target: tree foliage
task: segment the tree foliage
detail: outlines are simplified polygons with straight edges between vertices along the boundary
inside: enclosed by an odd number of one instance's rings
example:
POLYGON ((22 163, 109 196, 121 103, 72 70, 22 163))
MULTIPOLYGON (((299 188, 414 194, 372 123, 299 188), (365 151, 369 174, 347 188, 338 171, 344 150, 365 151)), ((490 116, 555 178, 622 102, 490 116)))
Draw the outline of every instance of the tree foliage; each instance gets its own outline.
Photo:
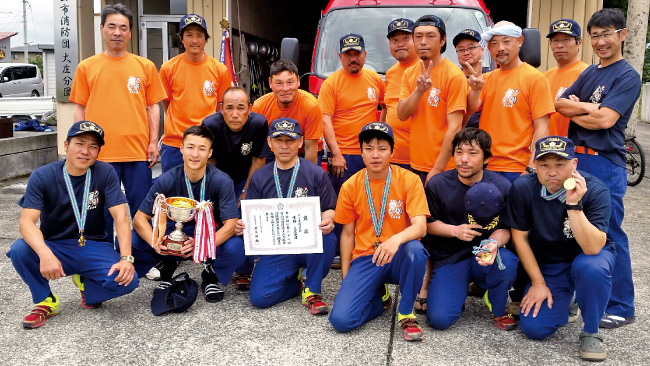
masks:
POLYGON ((39 68, 41 75, 44 76, 43 69, 43 59, 41 55, 36 55, 35 58, 29 58, 28 63, 35 65, 39 68))

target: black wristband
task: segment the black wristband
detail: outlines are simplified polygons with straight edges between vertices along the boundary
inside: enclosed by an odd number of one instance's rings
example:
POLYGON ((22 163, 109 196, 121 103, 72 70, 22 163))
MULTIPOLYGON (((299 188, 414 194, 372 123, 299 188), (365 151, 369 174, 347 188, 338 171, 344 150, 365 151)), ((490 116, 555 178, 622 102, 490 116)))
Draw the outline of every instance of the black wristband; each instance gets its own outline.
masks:
POLYGON ((583 206, 581 202, 579 202, 579 203, 575 205, 567 204, 565 206, 567 210, 576 210, 581 211, 583 210, 583 206))

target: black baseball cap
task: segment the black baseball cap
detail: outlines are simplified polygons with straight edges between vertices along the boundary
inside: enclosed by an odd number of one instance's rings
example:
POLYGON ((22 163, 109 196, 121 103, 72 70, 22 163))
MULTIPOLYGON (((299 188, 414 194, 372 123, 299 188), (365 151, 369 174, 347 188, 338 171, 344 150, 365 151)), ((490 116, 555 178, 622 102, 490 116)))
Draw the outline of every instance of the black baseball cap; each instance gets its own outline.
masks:
POLYGON ((575 158, 575 145, 570 139, 560 136, 548 136, 538 140, 535 144, 535 152, 534 161, 547 154, 554 154, 568 160, 575 158))
POLYGON ((581 37, 581 29, 579 25, 575 20, 571 19, 561 19, 554 22, 550 25, 549 33, 545 38, 552 38, 555 34, 560 33, 566 34, 575 37, 581 37))
POLYGON ((177 313, 181 313, 185 311, 195 302, 198 292, 198 284, 185 272, 183 272, 173 278, 170 286, 154 295, 151 301, 151 309, 153 314, 157 316, 170 311, 177 313))
POLYGON ((80 135, 86 133, 92 133, 98 138, 100 146, 102 146, 105 144, 104 137, 104 131, 99 125, 94 122, 90 121, 78 121, 73 124, 70 128, 67 134, 68 138, 80 135))
POLYGON ((346 35, 345 35, 340 38, 340 53, 344 53, 349 50, 355 50, 361 52, 365 51, 365 44, 364 40, 362 36, 358 34, 351 33, 346 35))
POLYGON ((296 120, 289 118, 281 118, 273 121, 269 129, 269 137, 273 138, 277 137, 281 135, 285 135, 294 139, 295 140, 299 139, 302 135, 300 125, 296 120))
POLYGON ((393 32, 397 31, 401 31, 409 33, 413 33, 413 29, 414 23, 412 20, 404 18, 397 18, 390 22, 388 26, 387 34, 387 38, 390 38, 393 32))
POLYGON ((414 29, 420 26, 433 26, 437 27, 443 36, 446 35, 446 27, 444 21, 436 15, 424 15, 415 21, 413 28, 414 29))
POLYGON ((386 123, 382 122, 372 122, 363 126, 359 134, 359 142, 361 143, 365 136, 369 134, 376 134, 389 141, 394 145, 394 135, 391 126, 386 123))
POLYGON ((479 42, 481 41, 481 36, 479 32, 472 29, 465 29, 459 33, 454 37, 452 42, 455 48, 459 42, 463 39, 468 39, 473 40, 479 42))

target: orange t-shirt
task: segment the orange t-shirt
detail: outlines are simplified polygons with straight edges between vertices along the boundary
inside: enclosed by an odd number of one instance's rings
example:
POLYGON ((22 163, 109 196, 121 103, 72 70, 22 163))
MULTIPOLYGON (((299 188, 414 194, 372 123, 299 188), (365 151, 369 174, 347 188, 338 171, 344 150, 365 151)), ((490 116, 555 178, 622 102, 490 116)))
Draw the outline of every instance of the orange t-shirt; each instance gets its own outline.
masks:
MULTIPOLYGON (((432 69, 431 74, 432 86, 429 90, 421 99, 417 108, 411 117, 410 160, 413 168, 420 171, 427 172, 432 169, 441 150, 445 132, 447 131, 447 115, 456 111, 466 112, 467 106, 468 82, 462 71, 448 59, 444 58, 441 62, 432 69)), ((406 99, 415 90, 417 78, 422 75, 420 65, 416 64, 405 71, 401 81, 400 99, 406 99)), ((445 170, 454 168, 454 163, 452 158, 446 163, 445 170)))
POLYGON ((146 161, 149 141, 149 130, 146 106, 155 104, 167 97, 154 63, 147 59, 130 53, 122 57, 113 57, 101 53, 82 61, 77 67, 70 95, 70 101, 85 106, 85 119, 99 124, 105 131, 105 143, 100 152, 98 159, 107 162, 121 162, 146 161))
POLYGON ((302 90, 298 90, 298 94, 292 105, 288 108, 284 109, 279 106, 275 95, 271 92, 259 98, 254 102, 252 110, 264 116, 267 120, 269 124, 276 119, 284 117, 290 118, 298 121, 305 140, 318 140, 318 150, 322 150, 323 145, 321 140, 323 136, 322 113, 317 99, 307 92, 302 90))
POLYGON ((322 84, 318 100, 322 113, 333 116, 332 121, 335 137, 342 154, 360 155, 360 148, 358 140, 358 135, 364 125, 377 120, 376 114, 378 105, 383 103, 385 91, 385 84, 381 78, 376 72, 364 68, 361 72, 355 75, 350 74, 340 69, 329 76, 322 84))
POLYGON ((204 118, 216 112, 217 102, 221 102, 223 94, 232 84, 227 68, 214 58, 206 54, 200 63, 189 62, 183 53, 162 64, 160 71, 160 77, 167 94, 167 98, 170 102, 165 117, 163 143, 169 146, 180 147, 185 130, 194 125, 200 125, 204 118))
MULTIPOLYGON (((421 215, 429 217, 430 215, 424 190, 420 178, 414 173, 395 165, 391 165, 392 175, 382 230, 379 240, 383 242, 412 225, 409 218, 421 215)), ((339 194, 335 214, 335 221, 340 224, 355 223, 355 243, 352 254, 352 260, 362 255, 370 255, 374 253, 373 245, 377 239, 375 234, 370 211, 369 209, 365 184, 366 169, 364 168, 348 179, 343 185, 339 194)), ((377 214, 381 207, 381 203, 386 179, 375 180, 370 179, 369 183, 373 199, 374 209, 377 214)))
POLYGON ((522 64, 513 69, 505 71, 498 69, 490 73, 490 77, 485 80, 479 99, 483 101, 479 127, 489 133, 492 139, 492 156, 488 162, 488 169, 499 172, 524 172, 531 155, 530 147, 534 133, 534 119, 541 118, 554 112, 554 103, 547 80, 541 72, 526 63, 522 64))
MULTIPOLYGON (((572 85, 578 77, 589 65, 578 59, 577 61, 566 67, 559 69, 557 66, 545 72, 544 74, 548 80, 550 86, 551 94, 556 102, 568 87, 572 85)), ((564 116, 557 112, 556 112, 551 115, 549 123, 549 135, 557 135, 566 137, 568 133, 568 129, 570 118, 564 116)))
POLYGON ((397 116, 397 107, 399 100, 402 76, 405 70, 414 65, 419 64, 419 58, 416 57, 411 63, 404 65, 398 62, 386 71, 385 78, 386 90, 384 99, 387 110, 386 117, 386 122, 392 127, 395 141, 393 156, 390 162, 398 164, 410 164, 410 128, 411 120, 410 118, 405 121, 401 121, 397 116))

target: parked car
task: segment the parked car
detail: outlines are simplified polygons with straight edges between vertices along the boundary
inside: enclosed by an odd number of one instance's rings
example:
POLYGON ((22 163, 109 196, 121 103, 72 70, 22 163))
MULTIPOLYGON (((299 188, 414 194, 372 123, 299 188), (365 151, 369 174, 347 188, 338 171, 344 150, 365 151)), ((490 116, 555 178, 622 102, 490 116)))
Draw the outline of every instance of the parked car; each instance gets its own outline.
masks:
POLYGON ((34 97, 43 96, 44 92, 44 85, 40 71, 36 65, 20 63, 12 63, 8 64, 0 64, 0 97, 34 97))

